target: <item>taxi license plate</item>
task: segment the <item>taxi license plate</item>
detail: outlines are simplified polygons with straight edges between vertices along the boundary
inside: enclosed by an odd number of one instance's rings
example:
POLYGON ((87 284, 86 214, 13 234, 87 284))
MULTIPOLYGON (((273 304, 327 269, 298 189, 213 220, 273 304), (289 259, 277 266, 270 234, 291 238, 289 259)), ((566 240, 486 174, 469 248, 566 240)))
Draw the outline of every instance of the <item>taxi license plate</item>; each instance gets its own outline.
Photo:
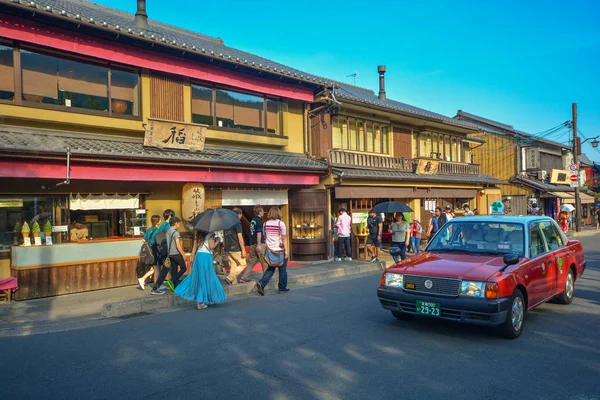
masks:
POLYGON ((437 317, 441 316, 441 308, 439 303, 421 301, 417 300, 416 303, 416 310, 417 314, 427 315, 437 317))

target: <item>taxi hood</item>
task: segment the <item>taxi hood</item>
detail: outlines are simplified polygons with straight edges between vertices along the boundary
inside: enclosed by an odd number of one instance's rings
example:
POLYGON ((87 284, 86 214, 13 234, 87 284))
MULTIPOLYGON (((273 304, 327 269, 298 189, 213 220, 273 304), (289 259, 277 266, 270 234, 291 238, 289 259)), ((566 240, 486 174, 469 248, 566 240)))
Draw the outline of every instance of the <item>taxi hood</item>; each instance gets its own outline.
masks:
POLYGON ((499 273, 499 269, 504 266, 503 255, 490 255, 460 254, 423 252, 423 253, 405 260, 389 268, 388 271, 397 273, 430 276, 476 281, 486 281, 494 275, 499 273))

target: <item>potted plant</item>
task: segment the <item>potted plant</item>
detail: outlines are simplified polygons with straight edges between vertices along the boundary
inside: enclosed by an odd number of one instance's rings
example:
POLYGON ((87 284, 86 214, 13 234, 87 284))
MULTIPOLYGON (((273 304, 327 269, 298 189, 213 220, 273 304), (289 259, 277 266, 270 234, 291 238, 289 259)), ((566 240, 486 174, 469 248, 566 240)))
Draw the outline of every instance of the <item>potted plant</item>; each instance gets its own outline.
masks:
POLYGON ((52 226, 49 220, 47 220, 44 226, 44 232, 46 237, 47 237, 51 236, 52 232, 52 226))
POLYGON ((36 221, 32 224, 31 231, 33 234, 34 238, 35 238, 39 237, 40 233, 41 230, 39 225, 37 221, 36 221))
POLYGON ((30 235, 30 228, 26 221, 24 222, 22 226, 21 231, 23 238, 23 239, 27 239, 30 235))

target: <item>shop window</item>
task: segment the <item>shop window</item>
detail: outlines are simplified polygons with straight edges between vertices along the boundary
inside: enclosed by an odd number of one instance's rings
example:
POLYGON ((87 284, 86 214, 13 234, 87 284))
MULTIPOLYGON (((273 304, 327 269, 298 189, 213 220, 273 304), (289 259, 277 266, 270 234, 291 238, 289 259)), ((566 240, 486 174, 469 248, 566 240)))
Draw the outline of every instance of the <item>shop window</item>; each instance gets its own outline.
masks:
POLYGON ((221 90, 216 90, 216 107, 217 127, 237 129, 248 131, 264 133, 265 129, 264 124, 264 99, 260 97, 231 91, 221 90))
POLYGON ((14 100, 14 78, 13 55, 13 48, 5 46, 0 45, 0 100, 14 100))
POLYGON ((375 124, 374 127, 374 152, 379 153, 381 152, 381 142, 382 138, 381 131, 381 127, 379 124, 375 124))
MULTIPOLYGON (((40 228, 40 236, 42 239, 42 243, 45 243, 45 235, 44 228, 47 222, 54 226, 67 224, 67 212, 66 205, 67 201, 66 197, 36 196, 27 196, 23 197, 6 197, 0 198, 0 258, 6 258, 10 256, 10 246, 23 244, 23 240, 22 227, 26 221, 31 231, 35 222, 37 222, 40 228)), ((52 233, 54 244, 68 240, 66 233, 52 233)), ((30 232, 28 236, 33 244, 33 234, 30 232)))
POLYGON ((382 146, 382 153, 385 154, 389 154, 389 139, 390 141, 389 134, 389 126, 385 125, 381 126, 382 146))
POLYGON ((192 123, 205 124, 210 126, 214 125, 213 114, 213 89, 207 88, 197 85, 191 85, 192 89, 192 123))
POLYGON ((356 120, 352 119, 349 119, 349 124, 348 122, 349 128, 349 134, 350 150, 357 150, 357 125, 356 120))
POLYGON ((22 100, 31 104, 37 103, 53 105, 77 109, 83 109, 115 116, 124 115, 139 116, 139 91, 138 86, 139 76, 134 73, 117 70, 110 70, 104 67, 72 60, 60 58, 21 49, 20 54, 22 81, 22 100), (109 89, 109 74, 112 84, 109 89))
POLYGON ((364 121, 360 120, 357 120, 358 141, 358 150, 361 151, 365 151, 365 138, 364 125, 364 121))
POLYGON ((369 152, 373 152, 374 150, 373 146, 374 144, 373 140, 374 140, 373 126, 372 122, 367 121, 366 124, 366 151, 369 152))
POLYGON ((270 134, 285 135, 287 130, 286 125, 286 118, 288 110, 288 104, 284 102, 268 99, 267 100, 267 132, 270 134))

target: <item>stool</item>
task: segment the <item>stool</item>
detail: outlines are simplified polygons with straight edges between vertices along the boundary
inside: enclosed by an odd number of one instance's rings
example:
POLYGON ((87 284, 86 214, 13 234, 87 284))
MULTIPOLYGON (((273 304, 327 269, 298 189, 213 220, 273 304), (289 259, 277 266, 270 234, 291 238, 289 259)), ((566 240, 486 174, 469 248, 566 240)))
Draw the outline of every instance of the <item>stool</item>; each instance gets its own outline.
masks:
POLYGON ((17 278, 13 277, 9 278, 0 279, 0 299, 9 302, 7 303, 11 303, 12 293, 18 289, 18 285, 17 278))
POLYGON ((356 258, 358 259, 362 258, 366 259, 367 257, 366 246, 367 236, 355 236, 355 244, 353 248, 356 249, 356 258), (361 257, 361 250, 363 251, 364 257, 361 257), (361 240, 362 238, 362 242, 361 244, 361 240))

